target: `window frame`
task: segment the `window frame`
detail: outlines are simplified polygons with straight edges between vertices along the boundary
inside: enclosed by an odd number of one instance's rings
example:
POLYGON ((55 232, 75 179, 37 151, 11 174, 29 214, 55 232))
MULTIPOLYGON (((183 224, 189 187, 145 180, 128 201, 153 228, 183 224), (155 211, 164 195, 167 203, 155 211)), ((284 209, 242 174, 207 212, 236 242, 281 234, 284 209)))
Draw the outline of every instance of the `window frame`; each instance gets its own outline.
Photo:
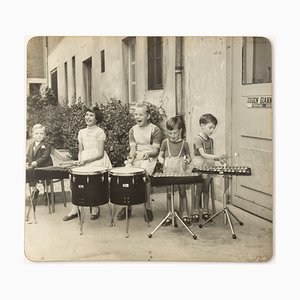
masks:
POLYGON ((159 90, 163 89, 163 38, 161 37, 148 37, 147 39, 147 43, 148 65, 148 90, 159 90), (160 79, 160 81, 158 77, 158 73, 157 75, 158 68, 161 70, 159 75, 160 79))

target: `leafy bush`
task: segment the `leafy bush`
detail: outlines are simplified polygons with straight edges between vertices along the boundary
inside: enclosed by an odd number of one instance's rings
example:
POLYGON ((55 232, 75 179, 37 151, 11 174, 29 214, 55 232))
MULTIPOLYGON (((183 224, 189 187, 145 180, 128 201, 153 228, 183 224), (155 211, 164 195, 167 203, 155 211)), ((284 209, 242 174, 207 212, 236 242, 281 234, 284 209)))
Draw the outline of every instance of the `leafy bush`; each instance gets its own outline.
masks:
POLYGON ((46 128, 46 140, 50 143, 57 148, 64 148, 65 146, 62 128, 62 124, 66 118, 68 120, 68 115, 69 107, 62 105, 55 105, 56 101, 55 97, 51 89, 47 88, 41 93, 37 94, 29 95, 27 99, 27 137, 29 138, 31 133, 31 129, 33 125, 38 123, 43 124, 46 128))
POLYGON ((86 127, 85 119, 84 119, 87 109, 85 105, 80 102, 79 103, 73 104, 69 109, 68 113, 68 117, 64 123, 63 121, 61 125, 62 129, 62 137, 64 140, 65 144, 65 148, 68 149, 71 159, 76 160, 78 159, 78 154, 79 150, 78 145, 78 134, 79 130, 86 127))
POLYGON ((129 106, 126 104, 122 104, 121 101, 114 99, 109 99, 106 104, 101 104, 99 106, 103 113, 103 120, 100 126, 103 129, 107 136, 107 140, 105 144, 105 149, 110 159, 113 166, 122 166, 130 150, 129 146, 128 137, 129 131, 132 126, 135 125, 135 121, 132 115, 129 110, 129 106))
POLYGON ((162 122, 164 121, 164 117, 166 117, 165 111, 164 110, 161 106, 159 107, 149 102, 145 102, 148 106, 150 110, 151 122, 159 127, 162 131, 163 133, 163 129, 162 122))

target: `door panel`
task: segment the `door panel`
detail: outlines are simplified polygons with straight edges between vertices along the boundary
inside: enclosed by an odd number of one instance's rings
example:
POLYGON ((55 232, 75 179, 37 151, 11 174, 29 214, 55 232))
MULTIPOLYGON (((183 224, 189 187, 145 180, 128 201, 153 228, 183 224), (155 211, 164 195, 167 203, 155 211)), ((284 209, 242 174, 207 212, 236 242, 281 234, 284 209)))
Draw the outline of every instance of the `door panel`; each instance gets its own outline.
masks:
POLYGON ((272 221, 272 188, 272 162, 273 158, 272 149, 272 112, 271 103, 263 104, 265 99, 271 102, 271 83, 248 84, 249 78, 247 84, 243 85, 242 74, 252 74, 250 69, 252 62, 253 56, 247 57, 247 61, 248 67, 246 71, 243 68, 245 60, 243 64, 243 38, 238 38, 233 41, 233 65, 232 74, 233 78, 232 93, 232 110, 233 114, 232 119, 232 144, 233 164, 238 165, 250 166, 252 171, 252 176, 246 177, 239 177, 233 178, 233 195, 232 204, 272 221), (269 97, 264 99, 262 96, 269 97))

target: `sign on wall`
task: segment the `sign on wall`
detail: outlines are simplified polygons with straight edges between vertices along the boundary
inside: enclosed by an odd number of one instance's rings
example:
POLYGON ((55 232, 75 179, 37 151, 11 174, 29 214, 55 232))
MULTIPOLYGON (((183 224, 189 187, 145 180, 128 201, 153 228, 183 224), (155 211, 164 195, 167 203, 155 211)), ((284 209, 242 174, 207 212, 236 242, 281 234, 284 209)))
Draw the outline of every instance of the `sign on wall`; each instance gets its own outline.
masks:
POLYGON ((271 108, 272 106, 272 97, 270 96, 250 96, 252 97, 247 97, 247 107, 250 108, 271 108))

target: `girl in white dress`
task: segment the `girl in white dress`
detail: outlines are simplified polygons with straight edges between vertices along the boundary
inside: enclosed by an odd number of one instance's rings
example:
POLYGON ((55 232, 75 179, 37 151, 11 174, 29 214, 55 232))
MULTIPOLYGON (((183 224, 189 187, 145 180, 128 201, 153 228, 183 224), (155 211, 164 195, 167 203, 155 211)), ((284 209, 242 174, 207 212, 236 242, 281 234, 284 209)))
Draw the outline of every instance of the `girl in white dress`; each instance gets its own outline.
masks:
MULTIPOLYGON (((95 166, 111 168, 112 166, 109 157, 104 149, 106 137, 106 135, 103 130, 97 124, 101 122, 103 118, 101 111, 98 107, 92 107, 87 110, 85 116, 85 120, 87 127, 79 131, 78 136, 79 147, 79 151, 78 160, 79 158, 78 166, 95 166)), ((68 221, 78 217, 77 207, 73 204, 72 210, 63 219, 64 221, 68 221)), ((100 214, 100 207, 92 207, 91 220, 95 220, 99 218, 100 214)))

